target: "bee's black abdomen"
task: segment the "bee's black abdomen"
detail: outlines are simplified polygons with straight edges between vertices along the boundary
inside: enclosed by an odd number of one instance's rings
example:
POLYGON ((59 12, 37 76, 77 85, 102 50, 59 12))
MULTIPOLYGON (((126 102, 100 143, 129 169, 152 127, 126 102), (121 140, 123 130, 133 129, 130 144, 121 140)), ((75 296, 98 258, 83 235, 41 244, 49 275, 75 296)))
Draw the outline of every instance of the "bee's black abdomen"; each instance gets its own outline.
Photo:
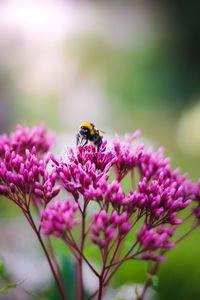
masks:
POLYGON ((97 133, 95 133, 92 138, 92 142, 97 146, 97 150, 98 152, 102 144, 102 138, 104 138, 97 133))

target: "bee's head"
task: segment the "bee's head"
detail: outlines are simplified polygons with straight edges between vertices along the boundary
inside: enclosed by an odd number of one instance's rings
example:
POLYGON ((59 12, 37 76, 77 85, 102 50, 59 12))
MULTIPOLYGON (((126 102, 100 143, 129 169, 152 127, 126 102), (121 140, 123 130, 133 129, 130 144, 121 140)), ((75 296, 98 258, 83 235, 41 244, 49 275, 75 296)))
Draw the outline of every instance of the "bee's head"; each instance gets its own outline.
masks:
POLYGON ((87 138, 88 138, 94 134, 94 125, 91 123, 84 123, 80 125, 79 133, 82 137, 87 138))
POLYGON ((90 132, 89 128, 85 127, 80 127, 79 133, 82 137, 87 138, 90 136, 90 132))

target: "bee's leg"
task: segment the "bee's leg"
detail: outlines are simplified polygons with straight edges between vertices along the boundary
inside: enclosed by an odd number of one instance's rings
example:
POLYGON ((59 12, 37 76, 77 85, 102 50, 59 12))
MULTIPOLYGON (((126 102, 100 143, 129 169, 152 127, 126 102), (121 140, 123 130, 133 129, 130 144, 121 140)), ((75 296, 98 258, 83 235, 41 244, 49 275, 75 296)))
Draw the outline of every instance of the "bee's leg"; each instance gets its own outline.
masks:
POLYGON ((82 144, 82 148, 83 147, 88 143, 88 140, 86 138, 82 144))
POLYGON ((97 147, 97 151, 98 153, 102 144, 102 140, 101 138, 98 142, 97 147))
POLYGON ((76 144, 77 146, 80 142, 80 136, 79 132, 76 136, 76 144))

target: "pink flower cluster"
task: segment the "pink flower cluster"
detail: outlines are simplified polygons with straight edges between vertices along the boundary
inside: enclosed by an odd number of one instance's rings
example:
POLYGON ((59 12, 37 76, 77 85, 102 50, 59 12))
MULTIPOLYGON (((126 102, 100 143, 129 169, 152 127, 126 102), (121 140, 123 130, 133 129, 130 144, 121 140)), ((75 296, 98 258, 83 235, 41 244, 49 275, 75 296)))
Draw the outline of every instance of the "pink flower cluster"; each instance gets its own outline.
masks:
POLYGON ((117 235, 116 230, 118 230, 118 234, 122 237, 123 235, 128 233, 130 231, 131 227, 128 222, 128 214, 125 212, 120 215, 116 212, 118 211, 113 211, 109 217, 109 215, 107 211, 103 210, 99 212, 97 211, 94 212, 92 225, 90 227, 92 232, 91 239, 93 243, 97 244, 102 248, 107 248, 109 244, 116 236, 117 235))
POLYGON ((113 180, 111 184, 108 184, 107 179, 108 178, 103 178, 105 179, 101 181, 96 188, 90 185, 88 189, 85 191, 85 195, 88 199, 97 201, 98 203, 103 204, 108 208, 110 204, 111 205, 116 209, 121 207, 125 201, 125 193, 121 185, 117 180, 113 180))
POLYGON ((154 228, 148 229, 146 225, 144 224, 143 224, 140 231, 138 232, 137 233, 137 239, 142 250, 142 258, 144 259, 148 259, 160 261, 166 259, 161 256, 156 256, 155 251, 158 250, 167 250, 174 247, 176 243, 171 243, 170 238, 175 234, 175 230, 171 227, 167 227, 161 226, 157 228, 154 228))
MULTIPOLYGON (((77 146, 76 153, 71 149, 68 150, 67 161, 57 160, 54 156, 50 156, 53 162, 53 169, 57 173, 57 177, 64 188, 68 192, 73 196, 75 201, 86 209, 91 200, 99 203, 99 213, 96 212, 90 228, 91 234, 91 240, 101 248, 107 247, 111 241, 115 238, 126 235, 140 219, 144 218, 142 233, 146 227, 146 233, 141 234, 141 238, 145 241, 151 239, 151 243, 146 243, 142 246, 149 244, 149 252, 153 252, 162 246, 166 248, 170 244, 169 240, 171 236, 164 233, 159 233, 164 230, 163 224, 166 224, 166 231, 182 222, 179 218, 177 220, 178 212, 186 208, 194 197, 194 191, 193 184, 187 179, 187 175, 180 175, 178 169, 172 172, 169 158, 164 159, 164 150, 161 148, 155 153, 152 148, 145 150, 143 145, 132 147, 131 143, 139 134, 138 130, 132 137, 126 134, 124 142, 121 143, 117 135, 112 145, 109 149, 105 140, 99 152, 98 153, 94 145, 90 144, 83 147, 77 146), (133 174, 138 171, 139 181, 134 183, 135 188, 130 189, 128 192, 123 189, 121 181, 131 171, 133 174), (113 168, 116 174, 116 179, 109 183, 110 169, 113 168), (164 236, 166 239, 162 240, 164 236)), ((143 251, 147 252, 146 245, 143 251)), ((80 213, 84 212, 80 208, 80 213)))
POLYGON ((156 172, 162 168, 166 168, 164 167, 170 168, 170 159, 169 157, 165 158, 164 156, 164 152, 165 152, 163 147, 160 147, 156 153, 153 148, 154 147, 149 147, 149 149, 145 150, 144 151, 141 159, 139 169, 140 167, 140 172, 142 177, 146 177, 148 181, 154 176, 156 172))
POLYGON ((56 171, 61 182, 64 188, 73 195, 76 201, 77 201, 81 193, 84 196, 88 195, 88 189, 92 188, 96 189, 102 181, 107 181, 109 176, 108 172, 117 159, 112 151, 106 151, 106 142, 104 142, 102 146, 102 151, 98 153, 94 147, 95 146, 87 145, 83 148, 80 146, 77 147, 77 158, 72 149, 69 149, 68 154, 68 162, 58 161, 53 157, 52 158, 56 171))
POLYGON ((132 169, 137 166, 140 161, 141 157, 143 153, 144 146, 143 145, 139 145, 134 148, 133 148, 131 144, 133 140, 134 140, 140 135, 140 131, 138 130, 131 136, 128 134, 126 134, 123 142, 120 142, 119 136, 117 134, 115 137, 113 144, 114 151, 117 157, 117 159, 116 163, 114 167, 116 174, 117 180, 121 181, 128 172, 132 169))
MULTIPOLYGON (((174 233, 174 227, 181 224, 182 220, 178 219, 179 212, 187 207, 195 199, 198 204, 194 211, 196 215, 200 219, 200 182, 197 187, 187 179, 187 175, 180 175, 178 169, 172 172, 169 158, 164 159, 164 151, 161 147, 156 153, 152 148, 145 150, 144 145, 132 146, 132 142, 140 134, 139 130, 131 136, 126 134, 122 143, 117 135, 109 148, 104 140, 99 152, 93 144, 88 144, 83 147, 78 146, 75 151, 68 149, 66 161, 58 159, 51 154, 46 155, 54 139, 51 135, 47 134, 43 125, 31 129, 18 126, 16 132, 11 134, 9 139, 6 135, 0 136, 0 193, 8 197, 22 208, 27 210, 32 200, 39 199, 43 206, 43 210, 40 222, 40 227, 45 235, 52 235, 62 237, 80 222, 82 228, 83 240, 88 234, 93 242, 101 249, 109 249, 109 245, 115 246, 121 242, 132 229, 139 220, 142 224, 141 229, 136 235, 134 229, 132 236, 133 246, 137 241, 142 251, 142 258, 155 260, 164 249, 168 249, 175 245, 169 240, 174 233), (85 233, 85 220, 90 202, 95 202, 100 209, 94 213, 87 231, 85 233), (59 194, 61 188, 71 194, 72 199, 63 202, 57 199, 47 208, 47 204, 59 194), (131 171, 130 189, 124 189, 122 179, 131 171), (51 159, 53 167, 48 172, 47 165, 51 159), (115 180, 110 180, 111 170, 114 170, 115 180), (73 219, 76 211, 80 218, 73 219)), ((74 240, 68 235, 69 247, 75 247, 76 254, 83 250, 74 245, 74 240)))
POLYGON ((66 232, 70 230, 75 226, 79 224, 80 220, 79 218, 74 219, 74 215, 78 208, 78 203, 72 204, 72 199, 69 198, 67 201, 60 201, 57 197, 52 204, 47 208, 43 210, 42 215, 42 220, 40 224, 43 230, 43 235, 48 235, 52 234, 56 237, 60 237, 64 236, 66 232))
POLYGON ((55 187, 57 175, 53 168, 50 173, 47 170, 48 159, 46 160, 41 159, 41 153, 44 157, 44 152, 48 150, 53 140, 48 138, 50 137, 45 135, 45 128, 42 124, 39 128, 35 127, 32 129, 18 127, 17 131, 11 134, 11 139, 7 139, 4 135, 0 137, 1 148, 0 171, 0 193, 8 197, 17 204, 23 206, 29 205, 31 198, 38 198, 47 203, 58 194, 60 190, 59 186, 55 187), (4 145, 1 141, 5 140, 4 145))
POLYGON ((30 152, 34 146, 35 147, 37 154, 38 158, 41 158, 43 153, 46 153, 51 147, 54 144, 55 140, 55 135, 52 133, 46 133, 45 123, 42 123, 39 127, 35 126, 32 128, 27 127, 23 128, 21 125, 17 125, 17 128, 15 132, 11 133, 10 137, 9 137, 5 134, 1 135, 0 138, 0 158, 3 158, 5 154, 6 149, 10 149, 10 152, 15 151, 15 153, 20 155, 23 156, 27 148, 30 152))
POLYGON ((193 185, 193 190, 194 194, 193 201, 194 199, 197 204, 193 207, 193 211, 199 223, 200 217, 200 179, 199 177, 198 183, 193 185))
POLYGON ((83 298, 82 267, 83 259, 99 280, 99 290, 89 297, 90 300, 98 291, 98 299, 102 299, 103 289, 121 264, 129 259, 150 260, 157 262, 152 266, 151 275, 155 273, 158 263, 164 260, 165 252, 172 248, 184 237, 189 234, 199 225, 200 215, 200 180, 197 185, 188 180, 187 174, 181 176, 179 169, 172 171, 169 158, 165 158, 163 147, 155 152, 152 147, 146 150, 143 145, 131 145, 141 132, 137 131, 131 136, 127 134, 121 143, 118 134, 109 147, 105 139, 99 150, 90 142, 83 147, 77 146, 75 151, 67 149, 67 160, 58 159, 51 153, 47 154, 54 141, 54 135, 46 133, 44 124, 31 129, 18 126, 16 131, 9 136, 5 135, 0 135, 0 193, 15 202, 20 208, 37 236, 46 256, 62 298, 66 299, 62 285, 58 279, 59 274, 52 249, 47 250, 48 244, 44 242, 41 233, 60 238, 66 243, 76 260, 79 272, 78 283, 80 290, 79 300, 83 298), (176 227, 183 222, 179 213, 190 205, 192 200, 197 201, 189 216, 195 215, 197 219, 190 229, 181 238, 174 240, 176 227), (86 256, 85 246, 86 239, 95 245, 102 264, 100 274, 86 256), (57 197, 61 189, 71 195, 66 201, 61 201, 57 197), (32 217, 32 209, 36 210, 39 223, 35 224, 35 213, 32 217), (74 236, 76 226, 80 231, 79 235, 74 236), (129 243, 124 243, 124 239, 128 239, 129 243), (47 168, 51 161, 51 169, 47 168))
POLYGON ((13 201, 23 203, 22 200, 26 194, 32 193, 38 196, 46 202, 48 202, 58 194, 61 188, 58 186, 54 189, 55 184, 57 176, 54 169, 49 174, 46 169, 46 163, 42 160, 38 160, 35 147, 34 146, 31 152, 26 148, 25 156, 21 156, 14 151, 10 152, 9 147, 6 151, 4 160, 1 161, 0 166, 1 166, 0 173, 0 188, 3 192, 3 194, 9 196, 13 201))
POLYGON ((167 167, 167 174, 165 175, 166 168, 162 168, 162 170, 159 175, 160 176, 155 175, 153 180, 150 183, 145 176, 138 184, 138 191, 134 191, 130 197, 129 196, 128 205, 132 207, 136 207, 141 210, 145 210, 145 214, 149 216, 146 221, 149 227, 154 226, 157 224, 166 223, 177 224, 181 222, 175 219, 179 211, 185 208, 190 204, 191 200, 191 183, 186 181, 185 176, 178 176, 177 174, 173 173, 167 167))

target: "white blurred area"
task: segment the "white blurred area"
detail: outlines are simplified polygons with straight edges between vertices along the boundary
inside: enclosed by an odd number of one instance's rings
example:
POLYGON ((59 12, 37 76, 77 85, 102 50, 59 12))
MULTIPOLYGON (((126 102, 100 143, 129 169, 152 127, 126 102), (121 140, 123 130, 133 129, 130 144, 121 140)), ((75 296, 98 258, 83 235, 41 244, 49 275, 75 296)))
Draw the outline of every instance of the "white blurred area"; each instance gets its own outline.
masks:
POLYGON ((186 109, 185 112, 180 119, 178 124, 177 131, 177 141, 179 145, 181 150, 188 155, 190 155, 200 157, 200 101, 199 101, 193 105, 190 106, 192 107, 186 109))
MULTIPOLYGON (((99 68, 82 71, 81 66, 79 44, 84 44, 91 39, 102 39, 108 47, 120 49, 127 48, 134 43, 136 47, 141 44, 144 38, 151 32, 152 22, 151 14, 140 5, 136 4, 132 7, 131 3, 113 4, 113 2, 85 1, 37 0, 7 0, 0 2, 0 38, 1 60, 0 65, 2 72, 6 72, 17 99, 12 100, 15 106, 22 105, 26 109, 24 114, 30 111, 33 121, 45 120, 45 111, 49 108, 49 119, 55 118, 62 128, 76 128, 83 121, 95 121, 100 126, 105 123, 112 114, 108 105, 108 97, 101 86, 105 75, 99 68)), ((26 119, 26 115, 18 113, 22 119, 26 119)))

